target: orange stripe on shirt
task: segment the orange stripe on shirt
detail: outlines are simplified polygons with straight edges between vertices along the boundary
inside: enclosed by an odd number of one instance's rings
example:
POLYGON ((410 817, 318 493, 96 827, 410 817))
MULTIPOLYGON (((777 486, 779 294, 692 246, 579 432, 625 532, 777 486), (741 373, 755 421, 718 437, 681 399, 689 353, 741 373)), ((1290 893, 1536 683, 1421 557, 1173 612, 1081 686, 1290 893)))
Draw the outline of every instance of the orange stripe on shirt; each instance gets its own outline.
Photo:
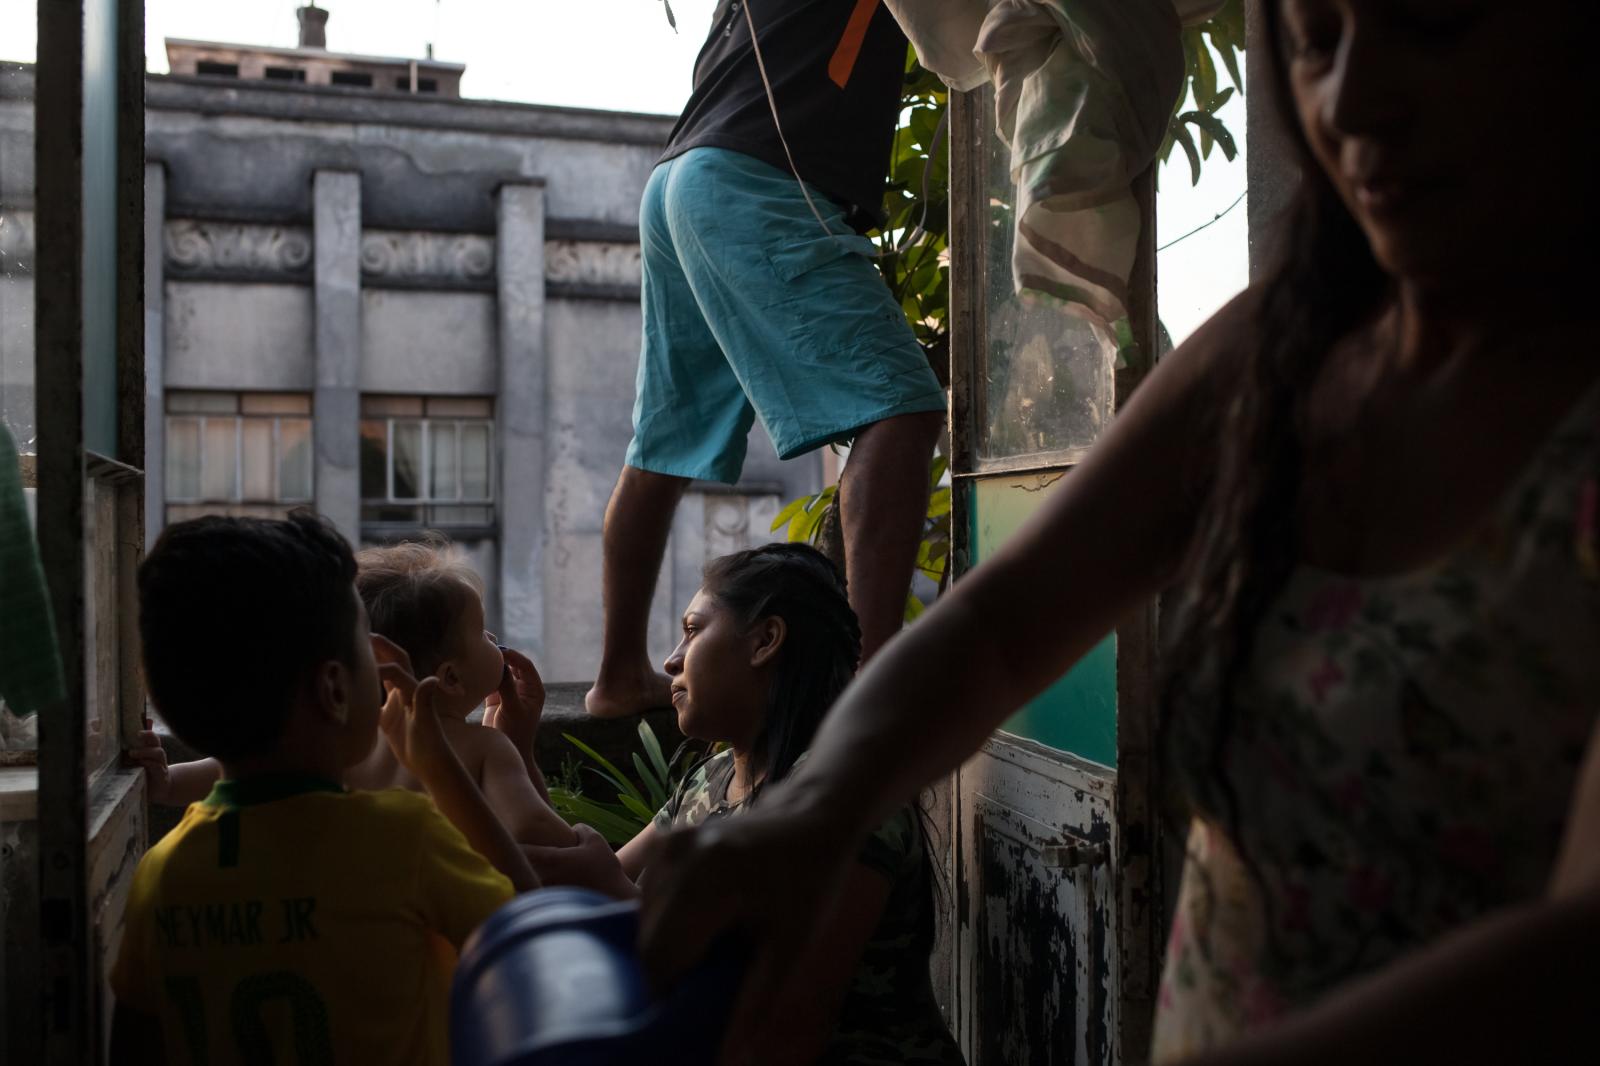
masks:
POLYGON ((830 79, 841 89, 845 88, 850 78, 872 18, 879 4, 879 0, 857 0, 842 37, 829 63, 828 72, 830 79))

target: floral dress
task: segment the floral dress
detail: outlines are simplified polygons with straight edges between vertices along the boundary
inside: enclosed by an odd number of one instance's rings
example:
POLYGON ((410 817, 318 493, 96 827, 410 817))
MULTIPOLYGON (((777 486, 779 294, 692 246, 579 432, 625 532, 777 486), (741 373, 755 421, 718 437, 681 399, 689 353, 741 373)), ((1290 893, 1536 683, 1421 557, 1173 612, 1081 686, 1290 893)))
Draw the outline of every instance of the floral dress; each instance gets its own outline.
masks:
POLYGON ((1553 864, 1581 757, 1600 705, 1600 583, 1593 572, 1600 394, 1593 388, 1551 435, 1469 542, 1427 568, 1393 577, 1354 580, 1302 565, 1292 576, 1258 635, 1254 657, 1239 688, 1235 723, 1221 766, 1237 804, 1236 824, 1205 760, 1216 725, 1203 713, 1178 724, 1181 773, 1194 790, 1195 810, 1158 1003, 1153 1053, 1156 1063, 1176 1061, 1305 1006, 1342 981, 1366 973, 1492 909, 1539 895, 1553 864))

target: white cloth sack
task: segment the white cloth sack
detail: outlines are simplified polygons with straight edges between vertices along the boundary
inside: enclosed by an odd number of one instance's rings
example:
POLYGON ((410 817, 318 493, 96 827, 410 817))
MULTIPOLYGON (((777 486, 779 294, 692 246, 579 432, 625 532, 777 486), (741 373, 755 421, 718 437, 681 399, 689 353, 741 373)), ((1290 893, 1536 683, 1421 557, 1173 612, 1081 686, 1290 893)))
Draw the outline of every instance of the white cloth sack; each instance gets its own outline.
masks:
POLYGON ((1011 150, 1010 173, 1016 184, 1013 271, 1017 292, 1041 292, 1065 301, 1064 309, 1087 320, 1107 344, 1119 350, 1131 343, 1127 286, 1138 244, 1140 217, 1130 184, 1154 159, 1183 86, 1185 69, 1180 33, 1180 14, 1207 18, 1220 4, 1213 0, 1089 0, 886 0, 926 65, 955 89, 973 88, 988 79, 995 85, 996 131, 1011 150), (986 78, 962 58, 967 51, 977 57, 986 78), (968 47, 966 35, 976 23, 978 32, 968 47))

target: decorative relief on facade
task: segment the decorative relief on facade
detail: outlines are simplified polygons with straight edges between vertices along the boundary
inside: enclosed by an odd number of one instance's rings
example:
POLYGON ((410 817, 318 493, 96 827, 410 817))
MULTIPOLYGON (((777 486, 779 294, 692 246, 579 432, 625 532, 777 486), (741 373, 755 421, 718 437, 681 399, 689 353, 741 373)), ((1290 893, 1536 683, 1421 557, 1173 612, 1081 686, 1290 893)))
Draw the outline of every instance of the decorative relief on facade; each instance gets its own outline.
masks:
POLYGON ((707 494, 704 499, 705 561, 763 544, 775 539, 770 527, 781 506, 777 495, 707 494))
POLYGON ((639 244, 633 243, 562 240, 551 240, 545 244, 545 270, 547 283, 636 286, 641 282, 641 256, 639 244))
MULTIPOLYGON (((313 275, 314 238, 311 228, 178 219, 165 222, 165 267, 171 275, 258 280, 274 278, 304 283, 313 275)), ((365 230, 360 239, 361 274, 369 284, 448 288, 492 286, 496 275, 496 245, 494 236, 393 230, 365 230)), ((545 280, 549 284, 632 289, 641 281, 640 248, 635 242, 547 240, 544 251, 545 280)), ((21 264, 31 263, 33 243, 33 213, 10 212, 0 215, 0 255, 21 264)))
POLYGON ((433 281, 444 285, 493 281, 495 271, 495 238, 480 235, 403 231, 367 230, 361 236, 361 269, 364 277, 375 280, 408 282, 433 281))
POLYGON ((240 223, 210 222, 180 219, 167 221, 164 228, 164 258, 167 269, 174 274, 238 274, 250 276, 275 275, 301 280, 310 275, 313 249, 312 233, 308 228, 240 223))
POLYGON ((35 243, 35 214, 30 211, 0 211, 0 274, 16 271, 32 271, 35 243))

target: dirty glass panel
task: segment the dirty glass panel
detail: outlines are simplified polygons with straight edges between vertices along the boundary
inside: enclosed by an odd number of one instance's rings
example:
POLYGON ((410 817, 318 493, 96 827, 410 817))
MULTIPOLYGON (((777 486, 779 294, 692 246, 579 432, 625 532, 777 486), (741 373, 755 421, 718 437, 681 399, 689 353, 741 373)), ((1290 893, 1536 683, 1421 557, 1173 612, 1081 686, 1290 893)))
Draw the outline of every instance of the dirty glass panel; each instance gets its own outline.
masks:
POLYGON ((431 471, 430 498, 436 500, 453 500, 459 498, 457 472, 457 428, 455 424, 434 422, 430 427, 431 471))
POLYGON ((200 419, 185 417, 168 417, 166 425, 166 465, 165 476, 166 492, 168 500, 191 500, 200 498, 200 419))
POLYGON ((392 457, 393 479, 391 496, 395 499, 416 499, 423 496, 423 423, 414 421, 395 421, 392 425, 393 453, 392 457))
POLYGON ((479 424, 463 424, 461 428, 461 463, 462 499, 485 500, 492 497, 490 482, 490 460, 492 440, 489 423, 479 424))
POLYGON ((985 207, 984 294, 986 331, 975 384, 976 451, 979 461, 1048 454, 1089 446, 1111 418, 1114 401, 1114 351, 1102 344, 1085 321, 1066 313, 1064 301, 1039 293, 1017 294, 1013 281, 1012 260, 1015 224, 1015 191, 1009 173, 1009 149, 993 132, 993 103, 980 104, 985 128, 984 182, 988 195, 985 207))
MULTIPOLYGON (((1116 645, 1114 635, 1108 636, 1063 677, 1003 725, 1008 732, 1109 767, 1116 766, 1116 645)), ((1038 508, 1068 474, 1064 472, 1042 475, 1000 476, 978 480, 973 485, 970 508, 972 563, 976 567, 993 554, 1038 508)), ((1049 617, 1038 624, 1051 625, 1049 617)))
POLYGON ((377 419, 370 419, 360 422, 360 487, 363 500, 381 500, 387 498, 388 422, 377 419))
POLYGON ((233 500, 237 498, 238 448, 238 419, 225 417, 201 419, 200 497, 209 500, 233 500))
MULTIPOLYGON (((36 454, 34 359, 34 262, 36 234, 33 189, 34 72, 31 66, 0 62, 0 421, 7 425, 22 455, 36 454)), ((31 467, 25 463, 25 475, 31 467)))
MULTIPOLYGON (((313 495, 313 456, 311 442, 312 422, 308 419, 286 419, 279 419, 278 487, 279 499, 285 501, 309 501, 313 495)), ((363 461, 363 482, 366 476, 365 461, 363 461)))
POLYGON ((275 498, 273 440, 273 419, 246 418, 241 420, 240 441, 241 499, 252 501, 267 501, 275 498))
POLYGON ((90 0, 84 4, 83 119, 83 368, 84 446, 90 450, 117 459, 117 368, 116 361, 117 277, 117 113, 118 109, 117 0, 90 0))

